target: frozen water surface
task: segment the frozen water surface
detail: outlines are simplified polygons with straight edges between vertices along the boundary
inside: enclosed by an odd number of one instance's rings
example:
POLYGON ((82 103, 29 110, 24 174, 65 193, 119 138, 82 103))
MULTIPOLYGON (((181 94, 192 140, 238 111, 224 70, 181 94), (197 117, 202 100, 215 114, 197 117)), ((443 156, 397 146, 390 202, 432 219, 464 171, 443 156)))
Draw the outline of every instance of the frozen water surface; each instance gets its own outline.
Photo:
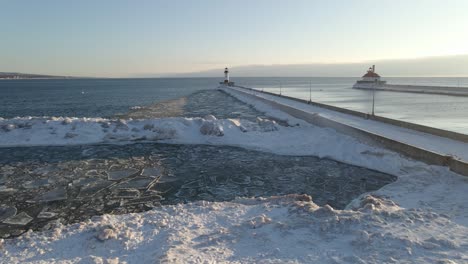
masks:
MULTIPOLYGON (((104 213, 118 214, 145 211, 163 204, 174 204, 200 200, 219 201, 228 201, 240 196, 246 197, 269 196, 289 194, 310 194, 318 205, 329 204, 336 208, 343 208, 353 199, 365 192, 375 190, 395 180, 394 176, 330 160, 309 156, 284 156, 226 146, 192 145, 176 145, 152 143, 117 145, 85 145, 0 148, 0 237, 17 236, 29 229, 42 230, 50 228, 56 221, 64 224, 82 221, 104 213)), ((164 117, 165 115, 195 117, 213 115, 219 118, 240 118, 255 121, 260 120, 267 127, 270 119, 249 106, 222 92, 212 90, 199 92, 186 97, 132 110, 121 118, 145 118, 164 117)))
POLYGON ((43 228, 49 221, 58 220, 63 223, 70 223, 88 219, 94 215, 106 213, 124 213, 145 211, 161 204, 172 204, 199 200, 228 201, 240 196, 270 196, 296 193, 312 195, 315 202, 321 205, 329 204, 337 208, 343 208, 353 199, 364 192, 375 190, 395 180, 394 176, 330 160, 307 156, 284 156, 224 146, 151 144, 143 143, 130 145, 109 145, 19 148, 0 148, 1 165, 0 171, 13 168, 14 174, 7 176, 8 180, 4 185, 6 189, 16 187, 12 192, 0 193, 0 199, 3 204, 0 208, 0 217, 7 216, 9 220, 0 224, 3 236, 12 234, 8 231, 20 226, 22 230, 43 228), (50 184, 23 185, 24 182, 34 182, 43 175, 36 172, 45 167, 53 167, 53 172, 48 175, 50 184), (111 182, 108 178, 113 172, 108 170, 115 167, 127 167, 117 174, 124 177, 114 177, 111 182), (19 216, 11 220, 13 212, 11 208, 16 208, 19 216), (12 225, 14 221, 21 224, 12 225), (43 213, 46 209, 48 214, 43 213))

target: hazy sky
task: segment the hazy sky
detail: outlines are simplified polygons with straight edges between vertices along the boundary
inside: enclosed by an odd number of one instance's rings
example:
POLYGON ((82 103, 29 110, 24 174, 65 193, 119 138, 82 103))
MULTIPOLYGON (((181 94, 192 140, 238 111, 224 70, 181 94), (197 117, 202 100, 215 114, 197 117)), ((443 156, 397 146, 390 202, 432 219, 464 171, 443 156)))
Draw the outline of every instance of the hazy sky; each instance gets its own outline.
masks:
POLYGON ((32 0, 0 0, 0 71, 12 71, 64 75, 87 76, 139 76, 159 74, 202 71, 220 67, 259 64, 291 64, 356 62, 380 59, 396 59, 459 54, 468 54, 468 0, 414 0, 408 1, 362 0, 358 1, 336 0, 319 1, 307 0, 192 0, 139 1, 103 0, 57 1, 47 0, 36 1, 32 0))

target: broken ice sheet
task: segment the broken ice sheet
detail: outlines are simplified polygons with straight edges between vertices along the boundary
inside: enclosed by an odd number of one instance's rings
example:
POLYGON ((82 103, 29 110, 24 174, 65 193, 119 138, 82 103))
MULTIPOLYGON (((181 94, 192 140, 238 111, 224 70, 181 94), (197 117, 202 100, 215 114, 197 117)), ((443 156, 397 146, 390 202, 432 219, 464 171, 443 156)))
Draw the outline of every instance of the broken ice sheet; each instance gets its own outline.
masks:
POLYGON ((57 217, 57 213, 44 211, 42 211, 38 214, 37 218, 46 219, 54 218, 56 215, 57 217))
POLYGON ((67 192, 65 188, 64 187, 60 187, 58 188, 42 194, 36 197, 33 201, 38 202, 45 202, 58 201, 67 199, 67 192))
POLYGON ((118 180, 126 178, 131 176, 137 173, 139 171, 130 167, 129 169, 127 169, 111 171, 108 172, 108 180, 118 180))
POLYGON ((160 168, 156 168, 152 167, 154 168, 144 168, 143 171, 142 176, 151 177, 157 177, 161 175, 161 170, 160 168))
POLYGON ((14 216, 10 217, 3 221, 3 223, 13 225, 25 225, 32 221, 34 219, 26 213, 24 212, 22 212, 14 216))
POLYGON ((130 189, 114 189, 112 192, 113 198, 121 198, 125 199, 132 198, 137 198, 140 196, 140 192, 136 189, 132 188, 130 189))
POLYGON ((27 189, 40 188, 38 187, 48 186, 49 184, 49 179, 37 179, 39 180, 34 180, 25 182, 22 186, 27 189))
POLYGON ((116 186, 118 188, 129 188, 142 189, 146 189, 154 179, 150 178, 137 178, 124 182, 121 183, 116 186))
POLYGON ((93 182, 87 184, 82 187, 80 192, 78 196, 80 198, 85 198, 89 196, 91 196, 97 193, 113 184, 113 182, 105 180, 97 180, 93 182))
POLYGON ((0 222, 8 218, 13 216, 17 213, 17 209, 15 207, 5 206, 0 206, 0 222))

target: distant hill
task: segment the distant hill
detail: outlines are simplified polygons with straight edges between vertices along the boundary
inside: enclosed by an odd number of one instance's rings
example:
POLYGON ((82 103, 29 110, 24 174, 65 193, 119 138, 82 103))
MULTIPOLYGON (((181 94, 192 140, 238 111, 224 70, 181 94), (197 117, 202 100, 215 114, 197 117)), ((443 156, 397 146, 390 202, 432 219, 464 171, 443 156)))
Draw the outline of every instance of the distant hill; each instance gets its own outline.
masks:
POLYGON ((0 79, 47 79, 53 78, 56 79, 73 78, 75 77, 65 76, 55 76, 51 75, 31 74, 25 73, 7 72, 0 72, 0 79))
MULTIPOLYGON (((394 77, 435 77, 439 76, 444 77, 451 77, 468 76, 468 54, 463 55, 443 56, 409 59, 379 60, 351 63, 332 63, 326 64, 314 63, 308 64, 262 65, 251 65, 232 67, 228 66, 232 77, 270 77, 275 76, 288 77, 358 77, 365 73, 369 66, 375 64, 378 72, 381 76, 394 77)), ((169 75, 169 77, 218 77, 223 75, 224 65, 219 68, 211 70, 189 73, 181 73, 169 75)))

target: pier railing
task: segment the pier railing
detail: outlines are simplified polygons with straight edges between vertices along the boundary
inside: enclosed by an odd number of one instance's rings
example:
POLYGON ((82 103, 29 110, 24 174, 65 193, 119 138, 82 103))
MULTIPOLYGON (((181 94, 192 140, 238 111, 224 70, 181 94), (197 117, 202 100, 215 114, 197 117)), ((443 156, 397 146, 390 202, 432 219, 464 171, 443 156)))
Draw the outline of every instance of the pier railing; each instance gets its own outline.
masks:
MULTIPOLYGON (((452 171, 468 177, 468 162, 449 155, 439 153, 405 143, 377 134, 355 127, 348 125, 317 115, 300 110, 296 108, 258 97, 255 98, 260 100, 296 117, 318 126, 333 128, 339 132, 350 135, 363 141, 370 141, 379 145, 407 156, 433 165, 446 166, 452 171)), ((468 135, 458 133, 435 128, 392 119, 378 116, 374 116, 360 112, 329 105, 273 93, 264 91, 259 91, 251 88, 240 86, 235 86, 250 91, 258 92, 275 96, 278 96, 299 102, 309 104, 331 110, 360 117, 373 120, 430 134, 448 138, 468 143, 468 135)))

